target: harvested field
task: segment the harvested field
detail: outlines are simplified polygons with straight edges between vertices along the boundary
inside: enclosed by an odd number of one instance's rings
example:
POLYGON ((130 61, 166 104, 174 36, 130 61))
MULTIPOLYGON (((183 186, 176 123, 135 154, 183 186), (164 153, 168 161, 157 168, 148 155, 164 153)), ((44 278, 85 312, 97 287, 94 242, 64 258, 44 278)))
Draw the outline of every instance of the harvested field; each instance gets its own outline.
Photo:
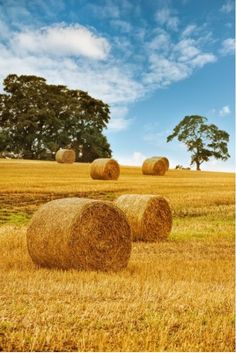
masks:
POLYGON ((185 351, 234 351, 234 174, 175 170, 170 170, 160 178, 142 175, 141 168, 121 167, 120 179, 116 181, 92 180, 89 175, 89 164, 75 164, 65 165, 54 162, 16 161, 0 160, 0 224, 1 268, 0 277, 1 295, 0 318, 0 349, 7 351, 185 351), (173 227, 168 241, 159 243, 135 242, 127 269, 117 273, 103 273, 71 270, 67 271, 43 269, 38 269, 32 262, 27 252, 26 241, 26 230, 33 213, 43 204, 54 199, 68 197, 82 197, 113 201, 117 196, 128 194, 151 194, 165 196, 171 205, 173 213, 173 227))

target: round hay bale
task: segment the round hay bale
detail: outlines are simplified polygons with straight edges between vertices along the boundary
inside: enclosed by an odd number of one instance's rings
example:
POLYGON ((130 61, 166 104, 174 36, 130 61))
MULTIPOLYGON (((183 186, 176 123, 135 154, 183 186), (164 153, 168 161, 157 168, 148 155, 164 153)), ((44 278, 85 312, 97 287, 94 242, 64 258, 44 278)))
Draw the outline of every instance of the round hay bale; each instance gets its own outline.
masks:
POLYGON ((110 202, 106 202, 81 198, 68 198, 51 201, 40 207, 33 217, 27 231, 27 241, 28 251, 34 263, 43 267, 66 269, 71 268, 85 270, 118 271, 127 266, 131 251, 131 230, 127 220, 123 212, 110 202))
POLYGON ((117 180, 119 176, 120 172, 120 168, 118 162, 113 159, 105 158, 101 158, 93 161, 91 165, 90 171, 90 175, 92 179, 111 180, 117 180))
POLYGON ((56 154, 56 161, 59 163, 74 163, 76 159, 76 155, 74 150, 70 149, 59 149, 56 154))
POLYGON ((153 242, 167 239, 167 238, 171 231, 172 225, 172 213, 169 205, 166 199, 160 196, 152 195, 144 195, 129 194, 118 197, 115 201, 115 205, 119 207, 125 214, 130 224, 132 233, 132 237, 134 241, 139 240, 147 242, 153 242))
POLYGON ((149 158, 144 161, 142 167, 142 173, 145 175, 157 175, 162 176, 165 174, 166 170, 166 165, 163 159, 158 158, 154 157, 155 158, 149 158))
POLYGON ((163 160, 166 166, 166 172, 169 168, 169 162, 168 158, 161 156, 154 156, 151 158, 155 158, 163 160))

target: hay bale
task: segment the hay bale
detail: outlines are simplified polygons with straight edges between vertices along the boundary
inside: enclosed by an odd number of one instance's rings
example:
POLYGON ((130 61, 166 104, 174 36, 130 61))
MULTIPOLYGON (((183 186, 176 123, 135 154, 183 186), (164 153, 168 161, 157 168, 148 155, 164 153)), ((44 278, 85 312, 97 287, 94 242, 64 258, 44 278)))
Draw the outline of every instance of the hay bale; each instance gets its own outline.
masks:
POLYGON ((130 224, 132 233, 132 237, 134 241, 139 240, 147 242, 153 242, 167 239, 167 238, 171 231, 172 225, 172 213, 169 205, 166 199, 160 196, 152 195, 144 195, 129 194, 118 197, 115 201, 115 205, 119 207, 125 214, 130 224))
POLYGON ((93 161, 91 165, 90 171, 90 175, 92 179, 112 180, 117 180, 119 176, 120 172, 120 168, 118 162, 113 159, 105 158, 101 158, 93 161))
POLYGON ((67 269, 71 268, 87 270, 116 271, 123 269, 127 266, 131 251, 131 230, 124 213, 110 202, 106 202, 81 198, 67 198, 52 201, 47 203, 40 207, 33 217, 27 231, 27 244, 29 253, 34 263, 43 267, 67 269))
POLYGON ((162 158, 152 157, 154 158, 149 158, 144 161, 142 167, 142 173, 145 175, 157 175, 162 176, 165 174, 166 170, 166 165, 163 159, 162 158))
POLYGON ((76 159, 76 155, 74 150, 70 149, 59 149, 56 154, 56 161, 59 163, 74 163, 76 159))
POLYGON ((169 162, 168 158, 161 156, 154 156, 151 158, 155 158, 163 160, 166 166, 166 172, 169 168, 169 162))

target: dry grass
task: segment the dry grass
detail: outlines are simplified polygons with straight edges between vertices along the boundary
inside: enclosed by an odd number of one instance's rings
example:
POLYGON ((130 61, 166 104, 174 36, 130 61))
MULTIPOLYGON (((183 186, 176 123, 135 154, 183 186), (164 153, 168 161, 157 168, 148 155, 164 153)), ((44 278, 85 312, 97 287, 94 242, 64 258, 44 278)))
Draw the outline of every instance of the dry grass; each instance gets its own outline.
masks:
POLYGON ((0 161, 0 200, 3 213, 2 221, 3 225, 0 229, 1 267, 0 345, 2 350, 13 351, 74 351, 78 350, 87 351, 234 351, 234 199, 233 194, 234 174, 169 170, 164 177, 142 176, 141 169, 122 167, 119 181, 97 181, 89 179, 89 165, 74 164, 65 166, 56 163, 42 162, 0 161), (26 251, 26 227, 22 224, 27 223, 32 213, 40 204, 52 199, 67 196, 91 196, 101 199, 112 200, 123 193, 149 193, 167 196, 173 208, 174 214, 173 229, 169 241, 162 243, 134 243, 130 262, 127 269, 119 273, 105 273, 36 269, 26 251), (22 221, 16 219, 19 214, 26 215, 22 221), (22 225, 18 226, 9 223, 18 223, 22 225))

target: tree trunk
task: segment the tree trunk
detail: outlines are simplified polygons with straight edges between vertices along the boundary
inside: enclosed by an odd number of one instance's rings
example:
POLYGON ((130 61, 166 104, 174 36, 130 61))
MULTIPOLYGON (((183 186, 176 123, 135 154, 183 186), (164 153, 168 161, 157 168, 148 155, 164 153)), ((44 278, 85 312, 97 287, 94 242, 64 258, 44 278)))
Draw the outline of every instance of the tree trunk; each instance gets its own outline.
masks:
POLYGON ((200 168, 200 162, 198 161, 196 161, 196 170, 198 171, 202 170, 200 168))

